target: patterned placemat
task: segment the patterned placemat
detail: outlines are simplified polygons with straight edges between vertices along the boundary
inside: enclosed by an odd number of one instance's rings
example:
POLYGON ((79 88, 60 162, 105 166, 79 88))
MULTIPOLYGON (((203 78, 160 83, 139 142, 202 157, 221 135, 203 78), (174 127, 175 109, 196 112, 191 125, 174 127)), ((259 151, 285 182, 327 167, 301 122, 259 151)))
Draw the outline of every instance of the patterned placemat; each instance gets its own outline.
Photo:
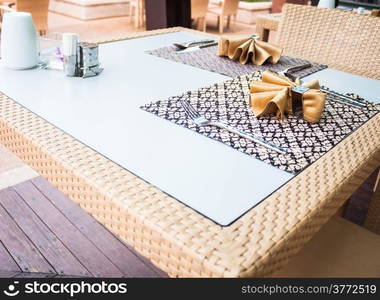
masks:
POLYGON ((237 150, 254 157, 285 171, 293 173, 298 173, 315 161, 343 139, 380 111, 378 106, 355 95, 349 95, 368 105, 363 108, 358 108, 336 102, 328 95, 326 105, 321 119, 318 123, 312 124, 304 120, 301 115, 289 115, 286 120, 278 120, 274 117, 264 117, 256 118, 249 106, 249 85, 251 81, 260 79, 261 72, 257 71, 255 73, 239 77, 201 89, 185 93, 179 96, 170 97, 169 99, 148 104, 141 108, 167 120, 190 129, 210 138, 221 142, 237 150), (199 112, 207 118, 214 121, 219 120, 288 150, 287 154, 280 154, 274 151, 221 129, 211 126, 200 127, 188 118, 180 103, 181 99, 189 101, 199 112))
POLYGON ((181 53, 176 52, 174 46, 166 47, 148 51, 146 53, 170 60, 206 70, 233 77, 249 74, 259 70, 271 70, 279 72, 289 67, 310 63, 312 67, 292 73, 297 76, 302 77, 312 74, 325 68, 328 66, 307 61, 302 59, 286 56, 282 56, 279 62, 275 64, 266 63, 261 66, 257 66, 251 63, 243 65, 238 62, 225 57, 221 57, 217 55, 217 46, 209 47, 194 51, 181 53))

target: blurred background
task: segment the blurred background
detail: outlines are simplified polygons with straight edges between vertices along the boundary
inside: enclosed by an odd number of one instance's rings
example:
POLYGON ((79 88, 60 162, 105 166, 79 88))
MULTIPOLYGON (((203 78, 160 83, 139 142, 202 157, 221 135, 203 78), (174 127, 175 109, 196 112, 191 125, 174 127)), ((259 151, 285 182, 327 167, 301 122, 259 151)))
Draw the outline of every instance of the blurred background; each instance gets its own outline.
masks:
MULTIPOLYGON (((318 0, 309 1, 305 0, 201 0, 16 0, 12 1, 0 1, 1 13, 14 10, 31 12, 41 35, 50 35, 60 32, 78 32, 84 39, 111 37, 126 33, 142 31, 150 29, 178 26, 185 26, 215 34, 243 34, 256 32, 256 20, 258 16, 269 14, 279 14, 285 2, 307 5, 318 5, 318 0)), ((335 6, 339 6, 349 10, 359 7, 366 11, 380 8, 380 0, 330 0, 335 2, 335 6)))

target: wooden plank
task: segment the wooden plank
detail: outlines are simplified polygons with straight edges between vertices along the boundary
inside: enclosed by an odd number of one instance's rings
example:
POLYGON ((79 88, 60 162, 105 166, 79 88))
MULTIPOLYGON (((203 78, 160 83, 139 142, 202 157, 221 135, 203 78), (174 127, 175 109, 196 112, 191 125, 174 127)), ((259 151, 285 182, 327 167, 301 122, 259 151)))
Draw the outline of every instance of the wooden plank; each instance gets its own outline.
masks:
POLYGON ((4 245, 7 249, 22 271, 29 271, 47 273, 55 273, 54 269, 51 266, 41 254, 35 246, 27 237, 12 219, 0 204, 0 240, 4 245))
POLYGON ((12 257, 4 246, 0 240, 0 270, 5 271, 10 271, 21 272, 21 270, 16 263, 12 257))
POLYGON ((122 277, 123 275, 115 265, 97 248, 77 229, 60 211, 56 210, 54 206, 30 181, 13 186, 15 190, 31 208, 44 222, 49 228, 78 259, 92 275, 99 277, 122 277))
POLYGON ((50 184, 48 181, 41 177, 37 177, 32 180, 33 184, 74 224, 113 262, 121 270, 125 276, 136 277, 167 277, 167 274, 157 268, 148 260, 137 254, 134 250, 129 248, 103 226, 76 204, 50 184))
POLYGON ((12 278, 51 278, 56 276, 56 274, 41 273, 37 273, 21 272, 23 273, 19 273, 12 278))
POLYGON ((48 228, 30 208, 24 201, 11 187, 0 192, 0 203, 21 229, 36 246, 40 252, 53 267, 58 274, 63 275, 69 275, 90 276, 90 274, 77 259, 48 228))
POLYGON ((8 271, 0 270, 0 278, 11 278, 19 274, 20 273, 22 272, 12 271, 8 271))
POLYGON ((69 275, 58 275, 53 278, 89 278, 87 277, 75 276, 69 275))

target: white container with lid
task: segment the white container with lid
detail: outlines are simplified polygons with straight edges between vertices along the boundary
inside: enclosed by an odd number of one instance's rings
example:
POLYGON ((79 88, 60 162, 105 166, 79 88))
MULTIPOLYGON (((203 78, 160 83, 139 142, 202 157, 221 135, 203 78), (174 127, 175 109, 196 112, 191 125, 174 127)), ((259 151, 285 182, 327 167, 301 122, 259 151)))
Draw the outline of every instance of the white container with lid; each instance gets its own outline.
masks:
POLYGON ((29 69, 35 67, 39 61, 38 55, 37 36, 36 30, 30 13, 22 12, 10 12, 3 15, 1 38, 1 64, 12 69, 29 69))

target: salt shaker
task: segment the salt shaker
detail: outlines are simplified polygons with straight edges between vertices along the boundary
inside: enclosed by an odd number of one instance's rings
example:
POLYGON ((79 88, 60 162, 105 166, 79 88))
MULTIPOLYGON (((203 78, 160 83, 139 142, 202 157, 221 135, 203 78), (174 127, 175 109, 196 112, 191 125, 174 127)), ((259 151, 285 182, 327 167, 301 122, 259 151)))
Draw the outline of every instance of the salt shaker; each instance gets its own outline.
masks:
POLYGON ((62 38, 62 44, 64 60, 63 66, 63 70, 66 76, 68 76, 72 77, 77 76, 78 51, 79 35, 74 33, 63 33, 62 38))

